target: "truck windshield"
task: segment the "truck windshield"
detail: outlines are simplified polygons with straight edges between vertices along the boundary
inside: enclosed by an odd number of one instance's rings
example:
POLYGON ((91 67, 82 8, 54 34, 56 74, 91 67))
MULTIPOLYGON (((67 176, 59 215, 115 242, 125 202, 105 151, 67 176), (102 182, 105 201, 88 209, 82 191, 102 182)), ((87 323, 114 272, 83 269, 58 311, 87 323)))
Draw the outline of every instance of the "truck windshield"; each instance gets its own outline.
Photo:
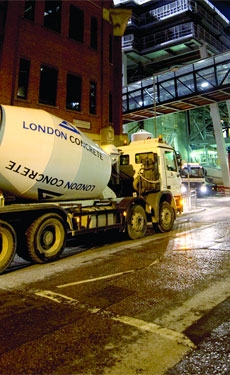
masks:
POLYGON ((202 178, 204 177, 204 173, 202 168, 198 167, 194 167, 190 168, 186 168, 182 169, 181 173, 181 177, 187 178, 189 177, 193 178, 191 177, 202 178))

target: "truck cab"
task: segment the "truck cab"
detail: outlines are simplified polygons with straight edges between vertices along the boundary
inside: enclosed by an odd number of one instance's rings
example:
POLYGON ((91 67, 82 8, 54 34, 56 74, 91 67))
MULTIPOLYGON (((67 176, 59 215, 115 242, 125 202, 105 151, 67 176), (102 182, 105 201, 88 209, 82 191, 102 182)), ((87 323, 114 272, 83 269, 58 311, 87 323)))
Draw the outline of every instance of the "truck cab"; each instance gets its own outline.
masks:
POLYGON ((184 194, 188 194, 192 191, 196 192, 197 196, 202 196, 207 194, 208 190, 205 181, 205 171, 203 167, 198 163, 184 163, 181 168, 180 174, 182 179, 182 191, 184 194))
POLYGON ((129 145, 118 147, 121 153, 120 160, 120 172, 123 177, 123 181, 120 185, 124 187, 125 193, 132 194, 138 193, 142 195, 146 195, 152 193, 158 193, 159 196, 168 191, 172 194, 178 213, 183 211, 181 200, 181 180, 179 172, 179 167, 177 161, 176 151, 169 145, 163 142, 162 137, 156 138, 149 137, 142 139, 137 136, 129 145))

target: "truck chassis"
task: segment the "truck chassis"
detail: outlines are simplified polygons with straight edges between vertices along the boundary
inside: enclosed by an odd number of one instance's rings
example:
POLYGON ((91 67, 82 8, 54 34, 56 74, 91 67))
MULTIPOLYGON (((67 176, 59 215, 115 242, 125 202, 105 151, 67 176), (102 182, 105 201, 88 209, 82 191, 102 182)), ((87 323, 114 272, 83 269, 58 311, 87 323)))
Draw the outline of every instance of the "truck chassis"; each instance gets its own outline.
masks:
POLYGON ((134 240, 143 237, 146 233, 148 221, 152 221, 153 226, 155 230, 163 232, 172 230, 175 218, 175 204, 171 195, 168 193, 159 192, 157 201, 154 193, 154 202, 158 201, 158 204, 153 207, 145 202, 147 200, 140 196, 136 197, 130 197, 107 200, 102 200, 71 202, 44 203, 14 204, 6 206, 0 208, 0 273, 3 273, 10 264, 14 258, 16 253, 22 258, 32 263, 45 263, 59 258, 63 251, 68 240, 83 234, 101 231, 106 231, 112 229, 116 229, 121 232, 126 232, 129 238, 134 240))

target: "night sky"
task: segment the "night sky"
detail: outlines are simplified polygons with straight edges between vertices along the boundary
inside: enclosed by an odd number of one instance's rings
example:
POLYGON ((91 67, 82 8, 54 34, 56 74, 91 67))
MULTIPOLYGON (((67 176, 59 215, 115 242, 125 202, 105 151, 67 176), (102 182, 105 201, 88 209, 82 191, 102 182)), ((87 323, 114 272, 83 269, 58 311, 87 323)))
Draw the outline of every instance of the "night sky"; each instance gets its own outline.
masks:
POLYGON ((226 1, 218 0, 209 0, 214 6, 220 10, 222 14, 224 14, 230 21, 230 0, 226 1))

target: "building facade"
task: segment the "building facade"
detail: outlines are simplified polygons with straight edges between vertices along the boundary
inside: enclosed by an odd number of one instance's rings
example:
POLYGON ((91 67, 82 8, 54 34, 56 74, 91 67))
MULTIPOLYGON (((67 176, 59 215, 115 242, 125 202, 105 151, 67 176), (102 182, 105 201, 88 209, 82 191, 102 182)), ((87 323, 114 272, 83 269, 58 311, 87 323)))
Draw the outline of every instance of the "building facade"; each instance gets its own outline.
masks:
POLYGON ((124 79, 123 84, 125 85, 154 74, 194 62, 200 59, 224 52, 230 50, 230 24, 228 19, 208 0, 114 0, 118 5, 132 9, 132 16, 129 21, 122 42, 122 46, 124 57, 124 79))
POLYGON ((121 36, 116 32, 111 15, 114 7, 112 0, 91 0, 63 1, 31 0, 9 1, 0 0, 0 104, 38 108, 43 109, 74 124, 89 135, 93 139, 100 143, 101 139, 100 133, 102 129, 109 128, 115 135, 119 136, 121 132, 122 120, 122 105, 121 101, 122 85, 121 73, 122 69, 121 56, 121 36))

